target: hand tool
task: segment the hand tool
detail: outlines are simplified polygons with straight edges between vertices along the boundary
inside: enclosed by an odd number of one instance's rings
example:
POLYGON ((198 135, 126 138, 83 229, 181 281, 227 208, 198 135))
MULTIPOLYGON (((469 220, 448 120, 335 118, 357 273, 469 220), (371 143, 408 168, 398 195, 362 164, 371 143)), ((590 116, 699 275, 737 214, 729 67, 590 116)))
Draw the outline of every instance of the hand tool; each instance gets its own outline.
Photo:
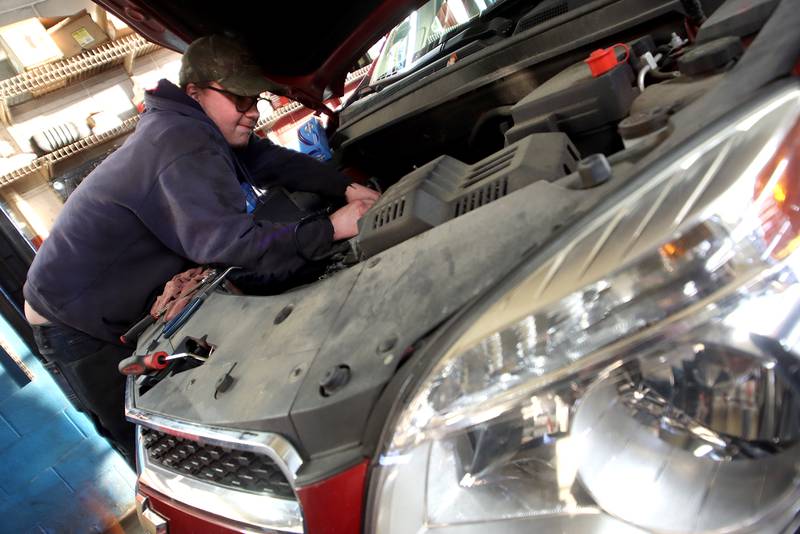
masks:
POLYGON ((210 283, 201 289, 191 300, 181 312, 164 326, 161 336, 168 339, 178 330, 199 307, 208 296, 219 284, 223 282, 226 276, 233 270, 239 268, 234 266, 228 268, 219 275, 210 283))
MULTIPOLYGON (((134 343, 144 331, 162 317, 167 311, 171 307, 180 299, 176 299, 175 301, 171 301, 158 310, 155 316, 149 313, 134 325, 120 337, 120 341, 124 344, 134 343)), ((203 286, 210 278, 216 274, 216 270, 212 269, 203 277, 200 282, 193 287, 189 293, 190 294, 203 286)), ((188 294, 180 298, 187 298, 188 294)))
POLYGON ((166 368, 168 364, 167 360, 168 354, 163 351, 159 351, 150 354, 138 355, 134 355, 124 359, 119 363, 118 368, 121 373, 127 375, 140 375, 150 370, 160 370, 166 368))
POLYGON ((123 360, 119 364, 118 369, 122 374, 131 375, 140 375, 150 371, 156 371, 164 369, 169 365, 170 361, 183 358, 192 358, 202 362, 206 361, 207 357, 187 352, 170 355, 163 351, 159 351, 151 354, 139 355, 134 355, 123 360))
POLYGON ((163 316, 167 309, 166 305, 165 307, 158 311, 157 315, 155 317, 149 313, 134 325, 126 332, 120 336, 120 341, 124 344, 134 343, 139 337, 144 330, 163 316))
POLYGON ((168 356, 165 359, 168 361, 183 358, 193 358, 199 361, 204 362, 206 361, 208 357, 186 352, 183 353, 179 353, 168 356))

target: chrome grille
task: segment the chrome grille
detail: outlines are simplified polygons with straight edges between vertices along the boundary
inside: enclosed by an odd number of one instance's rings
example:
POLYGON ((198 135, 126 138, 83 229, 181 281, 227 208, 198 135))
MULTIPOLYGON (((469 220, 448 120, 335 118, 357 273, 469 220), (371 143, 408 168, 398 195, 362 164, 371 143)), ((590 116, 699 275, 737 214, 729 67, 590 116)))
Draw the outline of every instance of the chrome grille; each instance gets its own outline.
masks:
POLYGON ((290 484, 278 466, 267 455, 240 451, 234 449, 203 444, 193 440, 178 437, 151 429, 142 428, 142 439, 149 463, 186 476, 238 490, 269 494, 282 498, 294 498, 293 492, 290 484))

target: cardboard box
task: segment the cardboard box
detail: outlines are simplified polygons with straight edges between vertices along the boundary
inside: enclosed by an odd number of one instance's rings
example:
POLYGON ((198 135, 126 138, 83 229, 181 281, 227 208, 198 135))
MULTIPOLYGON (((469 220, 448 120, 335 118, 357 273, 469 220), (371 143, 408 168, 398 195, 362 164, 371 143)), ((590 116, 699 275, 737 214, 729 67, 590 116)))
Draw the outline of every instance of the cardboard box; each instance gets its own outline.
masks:
POLYGON ((115 40, 133 33, 133 29, 120 19, 109 13, 107 15, 107 33, 111 40, 115 40))
POLYGON ((108 35, 97 25, 86 11, 82 10, 48 29, 47 31, 65 57, 75 56, 85 50, 94 48, 108 41, 108 35))
POLYGON ((39 20, 35 18, 31 18, 0 28, 0 39, 10 61, 16 70, 21 73, 26 70, 42 64, 61 59, 63 56, 60 50, 39 20))

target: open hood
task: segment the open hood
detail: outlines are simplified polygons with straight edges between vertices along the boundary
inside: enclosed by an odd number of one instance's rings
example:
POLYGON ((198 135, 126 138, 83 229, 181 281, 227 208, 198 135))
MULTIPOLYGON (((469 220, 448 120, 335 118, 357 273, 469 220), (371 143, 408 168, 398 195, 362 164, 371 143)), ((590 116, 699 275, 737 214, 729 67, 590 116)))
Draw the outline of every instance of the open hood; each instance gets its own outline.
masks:
POLYGON ((99 4, 122 19, 151 41, 181 53, 191 41, 201 36, 215 33, 230 32, 241 36, 253 50, 274 85, 274 92, 291 98, 319 111, 327 111, 322 102, 326 89, 339 97, 343 92, 344 82, 349 69, 370 46, 424 1, 420 0, 372 0, 349 2, 254 2, 247 0, 229 0, 222 2, 187 0, 94 0, 99 4))

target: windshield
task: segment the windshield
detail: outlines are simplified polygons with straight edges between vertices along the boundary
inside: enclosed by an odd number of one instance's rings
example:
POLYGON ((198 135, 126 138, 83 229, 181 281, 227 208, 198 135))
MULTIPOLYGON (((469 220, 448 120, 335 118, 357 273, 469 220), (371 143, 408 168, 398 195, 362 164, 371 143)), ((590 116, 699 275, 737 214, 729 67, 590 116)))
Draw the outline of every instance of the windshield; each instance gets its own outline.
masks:
POLYGON ((373 73, 370 83, 373 84, 390 76, 410 70, 421 57, 441 43, 444 37, 455 34, 456 30, 499 1, 497 0, 431 0, 412 13, 391 31, 373 73))

